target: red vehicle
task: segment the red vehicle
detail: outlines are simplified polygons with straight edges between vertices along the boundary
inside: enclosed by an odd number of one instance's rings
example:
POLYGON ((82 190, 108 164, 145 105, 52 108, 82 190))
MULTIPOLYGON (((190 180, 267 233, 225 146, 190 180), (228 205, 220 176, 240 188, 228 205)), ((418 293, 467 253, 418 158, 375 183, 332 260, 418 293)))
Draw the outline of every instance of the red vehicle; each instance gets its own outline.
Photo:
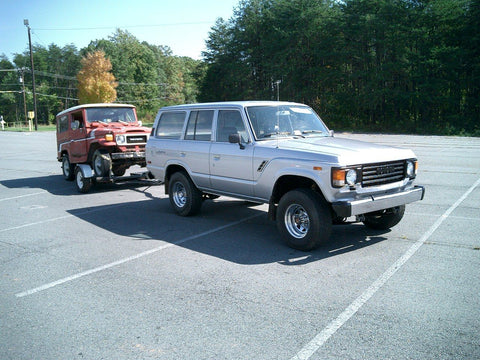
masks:
POLYGON ((70 181, 75 179, 79 192, 88 192, 95 181, 111 181, 123 176, 128 168, 133 165, 146 166, 145 159, 145 146, 151 130, 147 127, 143 127, 137 119, 136 110, 133 105, 123 104, 85 104, 70 108, 61 112, 56 116, 57 130, 57 160, 62 162, 62 168, 65 179, 70 181))

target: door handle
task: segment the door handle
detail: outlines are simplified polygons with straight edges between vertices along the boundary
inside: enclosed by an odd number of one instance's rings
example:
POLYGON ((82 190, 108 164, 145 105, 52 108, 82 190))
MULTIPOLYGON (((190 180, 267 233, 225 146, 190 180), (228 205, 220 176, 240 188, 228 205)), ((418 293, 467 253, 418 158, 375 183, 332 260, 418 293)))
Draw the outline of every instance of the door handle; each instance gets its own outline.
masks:
POLYGON ((221 156, 217 154, 215 155, 213 155, 214 160, 220 160, 221 156))

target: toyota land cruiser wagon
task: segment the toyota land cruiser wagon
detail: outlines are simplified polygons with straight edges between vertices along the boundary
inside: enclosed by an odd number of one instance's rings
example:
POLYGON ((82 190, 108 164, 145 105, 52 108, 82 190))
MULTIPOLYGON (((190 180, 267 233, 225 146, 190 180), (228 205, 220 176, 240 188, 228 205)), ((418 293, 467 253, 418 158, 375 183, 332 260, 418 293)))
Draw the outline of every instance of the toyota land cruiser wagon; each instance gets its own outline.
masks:
POLYGON ((309 107, 300 103, 248 101, 181 105, 162 108, 157 114, 152 132, 146 146, 147 167, 154 176, 165 184, 165 191, 175 212, 182 216, 194 215, 200 211, 203 200, 224 195, 253 202, 269 204, 269 217, 277 221, 277 229, 289 246, 302 250, 310 250, 325 242, 330 236, 332 224, 341 223, 352 217, 375 229, 387 229, 397 224, 403 217, 406 204, 423 199, 424 187, 414 185, 417 169, 417 158, 411 150, 390 147, 335 137, 315 112, 309 107))

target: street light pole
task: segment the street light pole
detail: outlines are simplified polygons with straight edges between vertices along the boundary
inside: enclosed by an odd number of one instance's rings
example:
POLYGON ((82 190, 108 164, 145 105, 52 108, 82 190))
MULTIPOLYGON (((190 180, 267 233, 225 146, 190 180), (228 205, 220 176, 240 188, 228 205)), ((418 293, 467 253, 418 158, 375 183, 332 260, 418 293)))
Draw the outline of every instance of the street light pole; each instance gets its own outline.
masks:
POLYGON ((34 122, 36 132, 38 130, 37 113, 36 92, 35 82, 34 67, 33 56, 31 38, 31 30, 29 26, 29 22, 28 19, 24 19, 24 25, 27 27, 28 31, 29 46, 30 54, 31 69, 32 75, 32 89, 33 93, 34 111, 34 122))
POLYGON ((280 83, 283 81, 279 80, 276 80, 274 84, 276 85, 277 95, 277 101, 279 101, 279 93, 280 83))

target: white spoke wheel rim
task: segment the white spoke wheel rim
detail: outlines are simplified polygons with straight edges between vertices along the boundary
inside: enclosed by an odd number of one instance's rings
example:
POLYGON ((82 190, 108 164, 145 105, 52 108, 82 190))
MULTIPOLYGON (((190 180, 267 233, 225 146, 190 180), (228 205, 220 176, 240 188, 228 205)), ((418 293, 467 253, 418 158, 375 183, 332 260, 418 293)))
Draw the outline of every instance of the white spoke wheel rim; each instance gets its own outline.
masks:
POLYGON ((290 235, 294 237, 299 239, 305 237, 309 230, 310 226, 310 219, 308 214, 306 210, 301 206, 297 204, 292 204, 286 210, 284 219, 286 228, 290 235))
POLYGON ((77 184, 79 189, 83 188, 84 182, 84 178, 82 173, 80 172, 82 171, 78 171, 76 177, 77 184))
POLYGON ((176 206, 180 208, 184 207, 187 201, 187 197, 186 190, 185 186, 180 182, 176 182, 173 187, 173 200, 176 206))

